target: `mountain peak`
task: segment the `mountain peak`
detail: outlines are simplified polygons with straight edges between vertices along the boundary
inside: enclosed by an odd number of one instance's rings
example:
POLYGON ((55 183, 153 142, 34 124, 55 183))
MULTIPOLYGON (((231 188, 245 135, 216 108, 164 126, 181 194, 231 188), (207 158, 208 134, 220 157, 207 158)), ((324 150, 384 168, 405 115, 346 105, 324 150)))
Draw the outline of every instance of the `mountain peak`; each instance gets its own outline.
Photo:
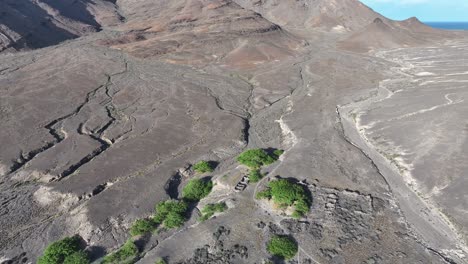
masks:
POLYGON ((286 28, 298 28, 302 27, 309 30, 330 31, 338 27, 343 28, 347 31, 355 31, 364 27, 370 23, 376 18, 380 18, 384 20, 385 18, 357 0, 308 0, 286 1, 270 1, 248 0, 234 0, 239 4, 245 8, 250 9, 262 14, 269 20, 286 28))

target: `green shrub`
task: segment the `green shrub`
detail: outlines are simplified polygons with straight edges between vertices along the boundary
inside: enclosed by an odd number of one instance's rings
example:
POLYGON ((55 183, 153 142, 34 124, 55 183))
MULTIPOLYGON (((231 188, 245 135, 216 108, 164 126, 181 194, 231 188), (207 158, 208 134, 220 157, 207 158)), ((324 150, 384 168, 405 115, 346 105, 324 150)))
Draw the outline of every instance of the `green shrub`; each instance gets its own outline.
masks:
POLYGON ((186 217, 182 214, 180 214, 176 212, 170 212, 167 216, 163 223, 164 223, 164 227, 171 229, 172 228, 176 228, 181 226, 185 223, 186 219, 186 217))
POLYGON ((261 192, 257 193, 257 199, 272 199, 275 204, 281 207, 295 206, 295 210, 292 217, 298 218, 304 215, 309 212, 310 206, 310 201, 303 186, 291 182, 286 179, 278 179, 280 180, 271 181, 269 184, 267 189, 261 192))
POLYGON ((288 237, 284 236, 275 236, 268 242, 267 247, 267 249, 269 253, 275 256, 286 259, 290 259, 295 256, 298 251, 298 247, 297 243, 288 237))
POLYGON ((308 213, 310 209, 310 205, 308 199, 308 198, 304 199, 300 199, 295 202, 295 210, 293 214, 296 218, 298 218, 308 213))
POLYGON ((208 204, 201 210, 202 216, 200 219, 200 221, 204 221, 208 219, 212 216, 217 212, 223 212, 227 209, 227 205, 223 202, 219 202, 221 203, 213 204, 208 204))
POLYGON ((61 240, 51 243, 45 250, 42 256, 38 260, 37 264, 60 264, 64 262, 66 258, 71 256, 80 251, 80 241, 79 237, 75 236, 73 237, 67 237, 61 240))
POLYGON ((273 151, 273 155, 275 159, 279 159, 279 158, 284 152, 284 150, 278 149, 277 149, 273 151))
POLYGON ((139 253, 138 249, 132 240, 130 239, 119 249, 113 253, 110 254, 104 257, 102 264, 122 264, 133 263, 139 253))
POLYGON ((82 251, 78 251, 69 256, 66 257, 63 263, 64 264, 88 264, 90 263, 89 258, 86 252, 82 251))
POLYGON ((159 259, 154 263, 157 264, 167 264, 167 262, 163 259, 159 259))
POLYGON ((200 161, 194 165, 193 168, 196 172, 200 173, 213 172, 215 168, 215 166, 211 163, 207 161, 200 161))
POLYGON ((258 192, 256 195, 256 199, 271 199, 271 191, 268 187, 266 190, 258 192))
POLYGON ((130 229, 130 234, 133 236, 141 235, 153 231, 156 227, 156 225, 154 221, 150 219, 137 219, 133 224, 130 229))
POLYGON ((165 201, 161 202, 156 205, 156 213, 154 219, 155 223, 159 224, 163 224, 167 228, 173 228, 178 227, 183 225, 186 220, 185 216, 188 209, 188 204, 183 201, 173 201, 165 201))
POLYGON ((250 169, 249 176, 249 181, 252 183, 256 183, 260 181, 263 177, 264 175, 259 171, 261 170, 256 169, 252 169, 251 171, 250 169))
POLYGON ((286 179, 277 179, 279 180, 271 181, 269 184, 271 191, 272 198, 275 203, 280 205, 289 206, 299 199, 306 198, 306 194, 304 188, 297 184, 291 182, 286 179))
POLYGON ((185 200, 192 201, 198 201, 205 197, 210 193, 213 186, 213 183, 210 181, 205 181, 201 179, 191 179, 183 189, 182 192, 182 196, 185 200))
POLYGON ((251 168, 258 168, 264 165, 268 165, 276 161, 278 159, 277 158, 270 156, 265 150, 261 149, 251 149, 246 151, 245 151, 238 156, 237 159, 238 162, 251 168))

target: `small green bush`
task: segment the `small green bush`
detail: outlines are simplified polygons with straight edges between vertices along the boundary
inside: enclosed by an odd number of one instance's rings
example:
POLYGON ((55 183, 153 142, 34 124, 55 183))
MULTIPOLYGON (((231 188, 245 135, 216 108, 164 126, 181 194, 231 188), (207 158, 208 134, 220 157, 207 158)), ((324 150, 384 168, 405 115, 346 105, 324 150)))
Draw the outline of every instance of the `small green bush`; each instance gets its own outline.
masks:
POLYGON ((137 219, 133 224, 130 229, 130 233, 133 237, 134 236, 140 235, 148 233, 152 231, 156 228, 156 226, 155 222, 151 219, 137 219))
POLYGON ((253 183, 257 183, 258 182, 262 179, 264 175, 259 171, 261 170, 255 169, 251 169, 249 173, 249 182, 253 183))
POLYGON ((256 199, 271 199, 271 191, 268 187, 266 190, 258 192, 256 195, 256 199))
POLYGON ((133 263, 139 253, 138 249, 132 240, 130 239, 119 249, 113 253, 110 254, 104 257, 102 264, 122 264, 133 263))
POLYGON ((226 203, 222 202, 215 204, 207 204, 201 211, 203 215, 202 216, 200 219, 200 221, 204 221, 208 219, 212 216, 217 212, 224 212, 227 208, 227 207, 226 203))
POLYGON ((159 259, 154 263, 157 264, 167 264, 167 262, 163 259, 159 259))
POLYGON ((207 161, 200 161, 194 165, 193 168, 197 173, 202 173, 213 172, 215 168, 215 166, 211 163, 207 161))
POLYGON ((182 226, 186 219, 185 215, 188 209, 188 204, 183 201, 174 201, 170 200, 161 202, 156 205, 156 213, 154 218, 154 222, 158 224, 163 224, 167 228, 173 228, 177 227, 182 226))
POLYGON ((296 218, 298 218, 308 213, 310 209, 308 198, 304 199, 300 199, 295 202, 295 210, 293 214, 296 218))
POLYGON ((298 218, 306 214, 310 209, 310 201, 304 188, 304 187, 298 184, 291 182, 286 179, 278 179, 280 180, 271 181, 269 184, 267 189, 261 192, 257 193, 256 198, 259 199, 272 199, 275 204, 281 207, 286 207, 294 205, 295 209, 292 216, 298 218))
POLYGON ((88 264, 90 263, 89 258, 86 252, 82 251, 78 251, 69 256, 66 257, 63 263, 64 264, 88 264))
POLYGON ((182 197, 186 200, 191 201, 193 202, 198 201, 205 197, 210 193, 213 186, 213 185, 212 181, 205 181, 201 179, 191 179, 183 189, 182 192, 182 197))
POLYGON ((170 212, 167 216, 163 223, 164 223, 164 227, 171 229, 172 228, 176 228, 181 226, 185 223, 186 219, 187 218, 183 215, 175 212, 170 212))
POLYGON ((279 159, 279 158, 284 152, 284 150, 278 149, 277 149, 273 151, 273 155, 275 159, 279 159))
POLYGON ((272 196, 274 202, 280 205, 289 206, 299 199, 306 198, 306 194, 304 188, 297 184, 291 182, 286 179, 278 179, 269 183, 269 187, 271 188, 271 192, 272 196))
POLYGON ((298 251, 298 247, 297 243, 288 237, 286 236, 275 236, 268 242, 267 247, 267 249, 269 253, 275 256, 286 259, 290 259, 296 255, 298 251))
POLYGON ((75 236, 73 237, 67 237, 61 240, 51 243, 45 250, 42 256, 38 260, 37 264, 62 264, 68 257, 75 258, 74 254, 80 252, 80 241, 79 237, 75 236))
POLYGON ((265 150, 261 149, 251 149, 246 151, 245 151, 238 156, 237 159, 238 162, 251 168, 259 168, 264 165, 268 165, 276 161, 278 159, 277 158, 270 156, 265 150))

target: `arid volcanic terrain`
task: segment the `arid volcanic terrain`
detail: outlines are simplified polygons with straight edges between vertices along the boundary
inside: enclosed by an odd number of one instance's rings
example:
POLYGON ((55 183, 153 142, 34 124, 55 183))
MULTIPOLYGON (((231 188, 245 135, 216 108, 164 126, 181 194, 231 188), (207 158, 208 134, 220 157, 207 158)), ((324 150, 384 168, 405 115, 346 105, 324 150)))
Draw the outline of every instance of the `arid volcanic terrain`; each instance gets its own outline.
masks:
POLYGON ((78 236, 82 248, 93 263, 155 263, 160 259, 172 264, 257 263, 319 264, 330 263, 468 263, 468 124, 466 120, 468 109, 468 33, 437 30, 424 25, 416 18, 400 21, 387 19, 356 0, 1 0, 0 5, 0 227, 0 264, 35 263, 50 243, 67 237, 78 236), (211 180, 213 190, 203 199, 190 202, 184 213, 185 222, 172 228, 162 220, 148 232, 135 231, 135 223, 143 219, 157 219, 153 215, 163 210, 155 204, 168 200, 181 201, 193 179, 211 180), (293 182, 307 193, 309 212, 294 218, 290 208, 259 198, 263 191, 280 178, 293 182), (249 168, 239 163, 238 154, 249 149, 262 149, 272 157, 276 150, 284 150, 277 160, 254 169, 261 177, 256 183, 249 168), (276 237, 289 237, 297 246, 297 252, 290 260, 272 256, 269 241, 276 237), (136 247, 135 252, 119 261, 118 257, 130 243, 136 247), (199 171, 193 164, 206 160, 214 170, 199 171), (205 208, 217 204, 225 206, 209 216, 205 208))

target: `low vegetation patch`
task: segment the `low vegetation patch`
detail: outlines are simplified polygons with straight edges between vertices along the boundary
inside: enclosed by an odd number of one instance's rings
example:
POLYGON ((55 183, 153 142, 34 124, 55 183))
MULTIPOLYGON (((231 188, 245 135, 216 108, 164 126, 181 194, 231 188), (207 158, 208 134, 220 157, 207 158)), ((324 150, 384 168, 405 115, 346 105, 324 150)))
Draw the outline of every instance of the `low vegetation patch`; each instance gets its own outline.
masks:
POLYGON ((294 257, 297 253, 298 251, 298 246, 296 242, 290 238, 286 236, 275 236, 268 242, 267 247, 267 249, 269 253, 275 256, 285 259, 290 259, 294 257))
POLYGON ((182 226, 186 220, 186 214, 188 209, 188 205, 186 202, 182 201, 168 200, 170 201, 165 201, 161 202, 156 205, 156 213, 154 217, 154 222, 157 224, 161 224, 167 228, 174 228, 182 226))
POLYGON ((194 202, 198 201, 205 197, 211 192, 213 185, 212 181, 206 181, 202 179, 191 179, 183 189, 182 192, 182 196, 185 200, 189 201, 194 202))
POLYGON ((259 169, 251 169, 249 173, 249 181, 252 183, 256 183, 260 181, 263 177, 264 176, 260 171, 259 169))
POLYGON ((130 233, 133 237, 134 236, 145 234, 150 232, 156 229, 157 226, 155 222, 151 219, 137 219, 133 224, 130 229, 130 233))
POLYGON ((215 168, 215 166, 213 162, 204 161, 200 161, 194 165, 193 168, 197 173, 202 173, 213 172, 215 168))
POLYGON ((275 155, 269 155, 265 150, 261 149, 252 149, 245 151, 242 153, 237 157, 237 161, 242 164, 255 169, 259 168, 262 166, 271 164, 277 160, 279 158, 275 155))
POLYGON ((200 219, 200 221, 204 221, 208 219, 214 215, 215 213, 219 212, 219 213, 223 212, 227 209, 227 205, 223 202, 219 202, 221 203, 212 204, 208 204, 201 210, 202 216, 200 219))
POLYGON ((121 264, 134 263, 135 259, 138 257, 139 251, 134 242, 130 239, 119 249, 113 253, 110 254, 104 257, 102 264, 121 264))
POLYGON ((284 153, 284 150, 278 149, 274 150, 272 153, 272 157, 276 160, 278 160, 280 156, 284 153))
POLYGON ((159 259, 154 263, 157 264, 167 264, 167 262, 163 259, 159 259))
POLYGON ((305 188, 301 185, 290 181, 286 179, 278 179, 270 182, 267 189, 256 194, 256 199, 272 199, 275 204, 276 205, 283 208, 291 206, 294 206, 295 210, 292 215, 293 217, 298 218, 304 215, 309 212, 310 206, 310 200, 306 192, 305 188))
POLYGON ((80 264, 85 264, 90 263, 86 252, 82 251, 80 247, 80 238, 76 236, 73 237, 67 237, 61 240, 51 243, 45 250, 42 256, 38 260, 37 264, 60 264, 65 263, 69 264, 73 263, 80 264))
POLYGON ((83 251, 78 251, 67 257, 65 259, 63 263, 66 264, 86 264, 90 263, 89 258, 87 253, 83 251))

